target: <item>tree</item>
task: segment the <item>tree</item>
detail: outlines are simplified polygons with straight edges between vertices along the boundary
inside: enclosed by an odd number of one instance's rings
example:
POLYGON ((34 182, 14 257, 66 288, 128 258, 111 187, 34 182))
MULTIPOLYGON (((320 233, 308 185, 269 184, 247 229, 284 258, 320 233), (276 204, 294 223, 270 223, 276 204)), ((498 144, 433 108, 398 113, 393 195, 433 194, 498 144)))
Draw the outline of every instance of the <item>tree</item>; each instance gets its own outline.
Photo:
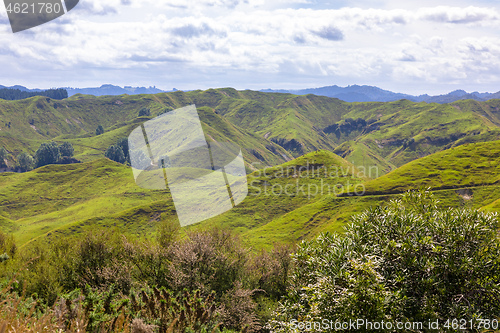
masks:
POLYGON ((104 133, 104 129, 102 125, 98 125, 98 127, 96 129, 96 135, 100 135, 104 133))
POLYGON ((32 156, 25 152, 23 152, 17 156, 17 162, 19 169, 23 172, 31 171, 33 169, 34 165, 34 160, 32 156))
POLYGON ((151 114, 151 112, 149 108, 142 108, 139 112, 138 116, 141 117, 145 116, 149 117, 151 114))
MULTIPOLYGON (((354 218, 344 234, 322 234, 318 239, 302 243, 294 257, 295 269, 291 277, 289 292, 277 310, 270 324, 273 332, 291 332, 291 320, 301 318, 310 322, 320 322, 325 317, 337 322, 361 319, 371 322, 380 322, 389 319, 393 322, 426 322, 439 320, 443 324, 450 318, 459 318, 468 321, 477 318, 497 318, 500 311, 500 245, 497 228, 499 222, 496 215, 467 209, 438 209, 436 201, 430 192, 421 191, 407 193, 383 207, 373 208, 354 218)), ((362 326, 362 329, 346 331, 372 331, 362 326)), ((334 328, 321 331, 333 332, 334 328)))
POLYGON ((115 146, 117 146, 121 148, 123 153, 125 157, 125 159, 130 165, 129 147, 129 145, 128 138, 122 138, 118 140, 115 146))
POLYGON ((173 110, 173 108, 168 106, 165 107, 158 112, 157 116, 159 116, 173 110))
POLYGON ((37 91, 33 92, 31 91, 22 91, 18 89, 6 88, 2 88, 0 91, 0 98, 7 100, 19 100, 29 98, 35 96, 43 96, 48 97, 54 99, 61 100, 65 98, 68 98, 68 94, 67 90, 63 89, 51 89, 43 91, 37 91))
POLYGON ((116 144, 109 147, 108 148, 105 153, 105 156, 110 159, 117 162, 124 164, 127 162, 131 165, 129 151, 128 138, 122 138, 118 140, 116 144))
POLYGON ((6 167, 7 165, 5 160, 7 159, 8 155, 8 154, 7 150, 3 147, 1 148, 0 149, 0 167, 6 167))
POLYGON ((42 143, 40 147, 36 152, 35 157, 36 155, 36 166, 39 167, 44 166, 50 164, 57 164, 60 157, 60 153, 58 145, 54 142, 50 142, 48 143, 42 143))
POLYGON ((120 163, 124 163, 125 161, 125 157, 122 148, 118 146, 113 145, 109 147, 108 148, 105 153, 105 157, 106 157, 114 161, 120 163))
POLYGON ((74 149, 71 143, 69 142, 65 142, 59 146, 59 150, 62 157, 72 157, 74 154, 74 149))

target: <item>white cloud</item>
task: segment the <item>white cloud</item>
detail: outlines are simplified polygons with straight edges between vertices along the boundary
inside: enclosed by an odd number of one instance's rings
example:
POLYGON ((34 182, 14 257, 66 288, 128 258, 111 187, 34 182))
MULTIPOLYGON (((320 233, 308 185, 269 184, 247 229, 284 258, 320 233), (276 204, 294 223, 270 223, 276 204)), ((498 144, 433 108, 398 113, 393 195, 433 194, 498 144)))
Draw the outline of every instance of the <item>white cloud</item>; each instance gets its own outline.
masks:
MULTIPOLYGON (((195 2, 172 0, 161 2, 149 0, 110 0, 106 2, 95 0, 80 1, 77 8, 58 20, 19 34, 0 33, 0 53, 19 66, 43 60, 43 73, 52 68, 54 80, 51 86, 66 85, 60 79, 63 73, 74 73, 82 77, 82 81, 108 82, 106 76, 119 69, 124 77, 122 84, 128 83, 127 78, 136 79, 160 86, 165 78, 180 80, 176 86, 181 86, 197 75, 200 89, 219 80, 217 86, 225 86, 237 80, 242 87, 262 77, 262 88, 270 79, 295 85, 313 81, 331 84, 349 83, 406 82, 447 84, 470 80, 477 82, 492 82, 500 77, 496 68, 500 68, 500 42, 496 37, 499 21, 497 8, 436 6, 416 10, 359 8, 317 9, 312 5, 307 8, 269 8, 270 4, 261 0, 202 0, 195 2), (182 71, 186 72, 183 82, 182 71)), ((273 2, 275 7, 285 7, 285 2, 273 2)), ((293 3, 307 6, 307 2, 300 0, 293 3)), ((8 77, 0 73, 0 83, 8 77)), ((0 12, 0 22, 6 18, 0 12)), ((12 80, 12 69, 7 75, 12 80)), ((25 74, 19 71, 19 80, 25 74)))
POLYGON ((492 8, 484 8, 470 6, 465 8, 453 7, 440 6, 432 8, 423 8, 417 11, 417 17, 423 20, 427 20, 442 23, 465 24, 473 23, 480 24, 484 24, 493 21, 498 21, 500 16, 496 10, 492 8))

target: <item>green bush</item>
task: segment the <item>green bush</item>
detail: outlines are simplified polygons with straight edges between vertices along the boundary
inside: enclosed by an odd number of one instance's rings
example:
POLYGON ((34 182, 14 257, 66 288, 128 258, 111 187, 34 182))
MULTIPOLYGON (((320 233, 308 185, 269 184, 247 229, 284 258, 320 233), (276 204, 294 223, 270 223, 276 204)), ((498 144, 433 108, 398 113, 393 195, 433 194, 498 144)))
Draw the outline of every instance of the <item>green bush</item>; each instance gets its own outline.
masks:
POLYGON ((97 136, 103 134, 105 132, 103 127, 102 125, 98 125, 98 127, 97 127, 95 132, 97 136))
POLYGON ((21 172, 25 172, 30 171, 34 168, 35 162, 33 157, 27 153, 25 152, 21 152, 17 157, 17 165, 21 172))
POLYGON ((121 147, 113 145, 109 147, 108 148, 105 153, 105 157, 109 158, 109 159, 119 163, 125 163, 126 159, 125 155, 121 147))
POLYGON ((311 322, 321 322, 324 318, 341 322, 360 319, 375 321, 425 322, 437 320, 443 323, 452 318, 471 320, 478 318, 496 319, 500 311, 500 243, 498 237, 498 220, 496 215, 464 209, 439 210, 432 195, 427 192, 407 192, 400 199, 392 201, 386 206, 371 209, 356 217, 343 235, 324 234, 315 240, 302 243, 293 257, 296 267, 291 275, 289 292, 269 325, 276 332, 290 332, 294 326, 290 324, 293 319, 311 322))
POLYGON ((69 142, 65 142, 59 146, 59 149, 61 156, 66 157, 72 157, 74 154, 74 150, 73 145, 69 142))
POLYGON ((171 325, 185 331, 202 332, 205 328, 211 333, 219 322, 221 331, 246 329, 246 332, 257 332, 268 318, 280 295, 284 294, 288 268, 290 263, 289 250, 281 247, 271 252, 254 255, 228 230, 215 229, 186 233, 181 231, 177 221, 164 221, 159 225, 156 239, 128 239, 114 230, 104 229, 93 230, 77 236, 63 237, 51 236, 31 242, 18 251, 9 251, 11 238, 0 233, 0 254, 7 252, 9 259, 0 264, 0 286, 14 280, 9 290, 19 295, 23 294, 37 301, 37 312, 46 313, 49 308, 66 307, 68 324, 77 308, 86 319, 87 331, 112 331, 116 321, 134 322, 138 327, 154 325, 162 332, 171 325), (169 303, 168 294, 181 306, 177 309, 165 308, 165 302, 169 303), (155 313, 163 313, 159 318, 155 313), (163 290, 160 296, 157 292, 163 290))
POLYGON ((60 156, 60 151, 58 145, 54 142, 47 143, 42 143, 39 148, 36 152, 36 168, 50 164, 57 164, 59 160, 60 156))
POLYGON ((248 277, 246 270, 249 259, 248 249, 243 247, 241 243, 237 237, 227 230, 215 229, 205 231, 189 233, 187 239, 179 242, 169 248, 170 265, 168 281, 170 289, 179 291, 184 289, 193 290, 199 289, 205 294, 215 291, 218 298, 224 293, 235 286, 236 281, 243 281, 248 277))
POLYGON ((151 114, 151 112, 149 108, 143 108, 139 111, 138 115, 139 117, 143 117, 144 116, 149 117, 151 114))

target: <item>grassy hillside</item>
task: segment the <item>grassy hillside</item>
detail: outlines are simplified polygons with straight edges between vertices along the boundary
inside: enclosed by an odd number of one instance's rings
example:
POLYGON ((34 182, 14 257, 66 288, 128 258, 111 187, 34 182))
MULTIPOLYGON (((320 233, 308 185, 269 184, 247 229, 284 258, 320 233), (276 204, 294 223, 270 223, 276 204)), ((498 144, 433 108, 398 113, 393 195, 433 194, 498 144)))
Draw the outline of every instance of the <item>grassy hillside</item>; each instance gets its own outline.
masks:
POLYGON ((199 91, 164 93, 153 95, 91 96, 79 95, 60 101, 42 97, 35 97, 20 101, 0 101, 0 144, 15 156, 23 150, 33 153, 41 143, 51 140, 72 142, 75 146, 77 158, 88 161, 101 157, 105 149, 119 138, 127 136, 133 128, 164 111, 196 103, 209 141, 213 140, 234 142, 243 147, 249 163, 260 161, 264 165, 277 165, 295 157, 320 149, 334 151, 356 165, 368 167, 377 166, 382 175, 408 162, 448 148, 467 143, 500 140, 500 101, 492 100, 487 102, 461 101, 443 105, 438 104, 416 103, 405 100, 387 103, 347 103, 337 99, 312 95, 301 96, 250 91, 239 91, 229 88, 199 91), (151 117, 137 118, 139 110, 144 107, 151 108, 151 117), (95 137, 95 129, 100 124, 107 130, 101 137, 95 137))
POLYGON ((361 118, 374 122, 355 138, 351 137, 349 142, 343 145, 341 152, 343 157, 358 164, 363 163, 362 159, 368 156, 374 156, 378 159, 382 159, 385 163, 378 163, 382 171, 387 170, 387 166, 401 166, 411 161, 454 146, 473 141, 469 138, 475 138, 476 142, 496 140, 500 139, 498 128, 498 113, 485 113, 483 109, 490 109, 486 104, 472 101, 464 101, 460 103, 462 107, 455 105, 444 105, 420 103, 414 103, 407 101, 399 101, 389 103, 354 103, 353 110, 344 116, 351 118, 361 118), (475 108, 469 104, 476 104, 475 108))
MULTIPOLYGON (((104 159, 100 159, 91 162, 69 165, 49 165, 24 174, 10 173, 0 174, 0 229, 13 232, 20 245, 44 235, 69 234, 77 233, 96 226, 116 227, 127 233, 148 237, 154 234, 158 221, 169 220, 178 223, 172 199, 168 191, 162 190, 145 190, 136 185, 129 167, 104 159)), ((326 195, 345 191, 367 179, 364 172, 331 152, 320 151, 305 155, 298 159, 278 166, 257 171, 248 176, 249 186, 249 195, 240 205, 224 214, 201 223, 192 228, 205 228, 210 225, 221 225, 235 230, 240 233, 244 233, 267 224, 299 208, 321 200, 326 195)))
MULTIPOLYGON (((500 193, 498 159, 500 155, 499 142, 466 145, 435 154, 410 163, 382 177, 369 180, 369 172, 327 151, 314 152, 280 165, 259 170, 249 175, 249 195, 241 204, 226 213, 185 229, 203 229, 215 225, 229 228, 244 236, 244 240, 257 248, 268 247, 277 242, 294 242, 313 237, 322 231, 339 232, 350 217, 369 207, 378 205, 396 195, 392 193, 422 186, 432 186, 443 207, 466 206, 498 212, 500 193), (352 196, 336 197, 339 194, 357 191, 361 195, 364 187, 367 192, 362 196, 352 196)), ((141 237, 154 237, 158 223, 163 220, 178 223, 173 202, 167 190, 145 190, 135 185, 130 168, 105 159, 90 162, 63 166, 46 166, 24 174, 6 173, 0 174, 0 228, 15 235, 18 244, 22 245, 39 237, 73 235, 101 226, 116 228, 123 232, 141 237)))
POLYGON ((46 166, 27 173, 20 174, 14 173, 0 173, 0 215, 8 220, 2 223, 15 230, 15 235, 20 244, 73 222, 103 217, 154 202, 168 199, 169 195, 166 191, 142 189, 135 184, 130 168, 105 159, 101 159, 87 163, 60 166, 56 165, 46 166))
POLYGON ((427 187, 434 189, 456 188, 483 185, 499 184, 500 180, 500 141, 493 141, 484 143, 468 144, 440 152, 411 162, 379 178, 370 181, 365 184, 367 193, 369 194, 384 193, 397 193, 405 191, 412 188, 427 187))
POLYGON ((157 223, 162 220, 177 221, 174 207, 168 191, 147 191, 136 186, 130 168, 102 158, 105 149, 144 122, 167 110, 195 103, 208 141, 233 142, 241 146, 249 171, 249 197, 231 211, 189 228, 204 228, 210 225, 220 225, 238 231, 251 244, 261 247, 280 241, 294 241, 312 237, 322 231, 339 231, 350 216, 408 189, 429 186, 440 195, 444 206, 468 205, 493 211, 498 209, 500 172, 498 161, 500 157, 500 141, 490 141, 500 138, 500 101, 477 102, 462 101, 447 105, 413 103, 405 100, 389 103, 346 103, 336 99, 311 95, 270 94, 226 88, 206 91, 179 92, 150 95, 92 97, 79 95, 60 101, 39 97, 18 101, 0 101, 0 144, 13 154, 25 150, 33 153, 40 143, 51 140, 72 142, 75 148, 75 156, 86 163, 66 166, 47 166, 24 174, 0 173, 0 229, 13 232, 20 245, 44 235, 74 234, 99 225, 113 226, 139 236, 150 237, 154 235, 157 223), (136 117, 143 106, 151 109, 152 117, 136 117), (107 129, 103 135, 95 136, 95 129, 99 123, 107 129), (344 196, 365 189, 365 196, 344 196))
MULTIPOLYGON (((10 165, 14 164, 12 157, 23 151, 33 154, 42 142, 53 140, 58 142, 67 141, 71 142, 75 148, 75 157, 84 161, 89 161, 103 157, 105 149, 122 137, 127 137, 131 131, 142 123, 154 117, 163 111, 191 104, 194 100, 187 100, 180 93, 169 97, 165 94, 157 95, 111 96, 98 97, 77 95, 62 101, 56 101, 43 97, 35 97, 20 101, 6 101, 0 100, 0 145, 6 148, 11 155, 10 165), (139 110, 144 107, 151 108, 151 117, 138 117, 139 110), (98 125, 102 125, 107 132, 99 136, 94 135, 98 125)), ((248 163, 260 161, 266 165, 275 165, 291 159, 291 154, 277 144, 236 126, 215 113, 212 109, 200 105, 199 112, 203 127, 206 131, 208 141, 216 140, 236 143, 243 148, 248 163)))

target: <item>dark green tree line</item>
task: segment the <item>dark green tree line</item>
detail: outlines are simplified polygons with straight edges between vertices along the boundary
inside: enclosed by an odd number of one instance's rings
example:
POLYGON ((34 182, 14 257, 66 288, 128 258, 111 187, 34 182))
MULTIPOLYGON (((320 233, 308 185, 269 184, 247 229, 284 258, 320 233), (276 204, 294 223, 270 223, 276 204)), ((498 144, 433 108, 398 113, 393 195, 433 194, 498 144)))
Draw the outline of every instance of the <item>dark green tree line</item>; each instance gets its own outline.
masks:
POLYGON ((17 89, 4 88, 0 90, 0 99, 11 100, 19 100, 28 98, 36 96, 42 96, 47 97, 53 99, 60 100, 68 98, 68 92, 64 89, 51 89, 38 92, 24 91, 17 89))

